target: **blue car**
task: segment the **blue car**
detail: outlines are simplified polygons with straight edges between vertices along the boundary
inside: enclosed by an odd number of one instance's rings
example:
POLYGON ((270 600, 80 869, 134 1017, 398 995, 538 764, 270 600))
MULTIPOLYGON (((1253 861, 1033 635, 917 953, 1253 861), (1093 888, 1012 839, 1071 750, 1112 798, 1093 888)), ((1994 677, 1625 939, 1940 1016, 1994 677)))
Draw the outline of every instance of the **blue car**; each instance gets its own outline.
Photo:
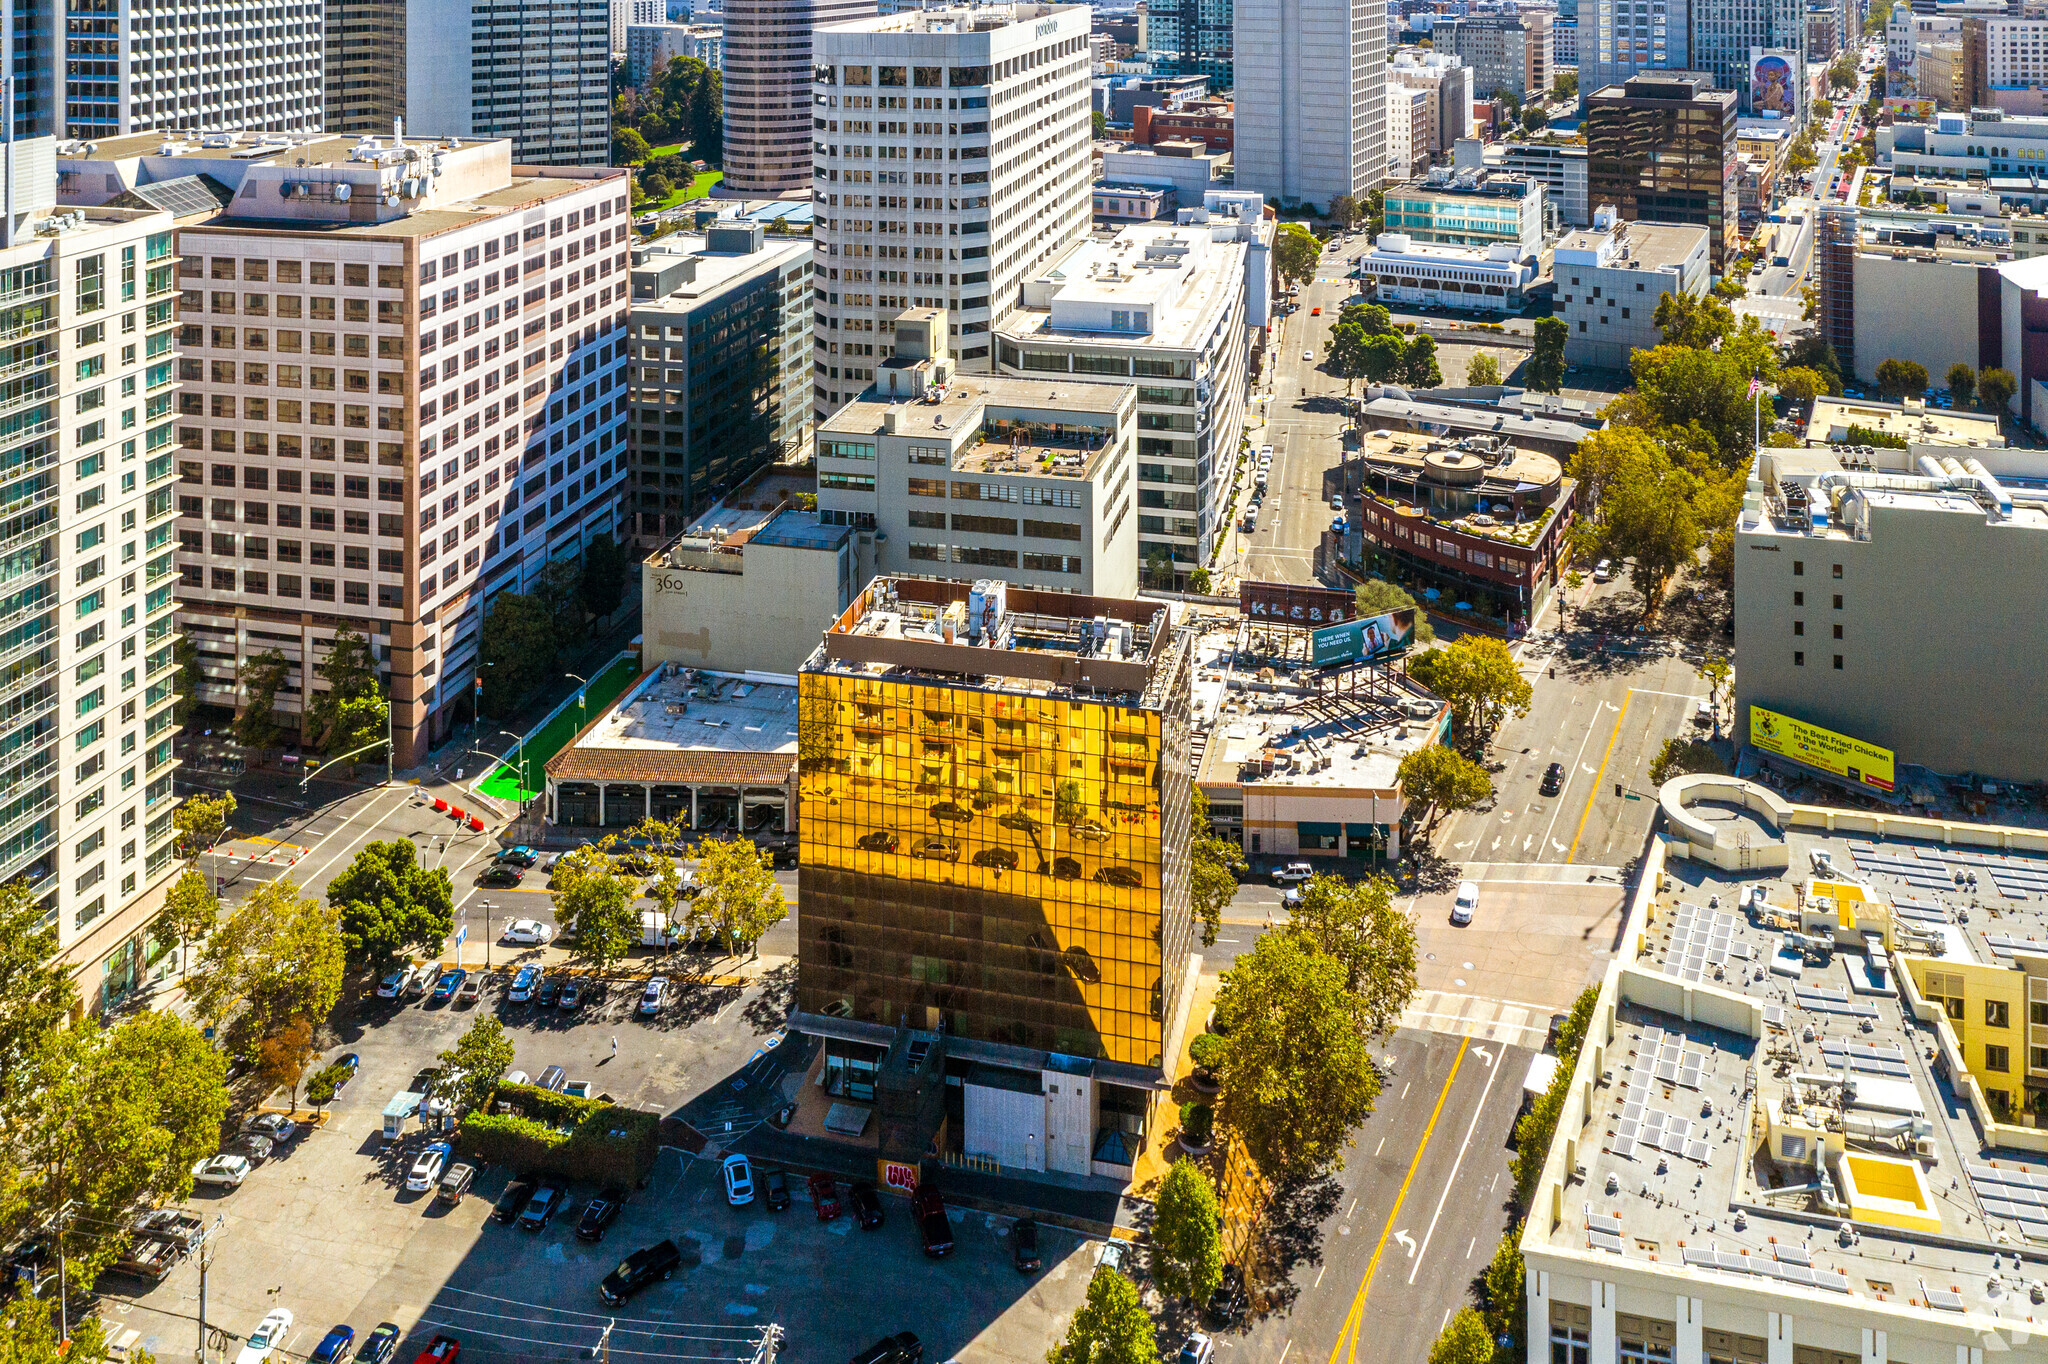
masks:
POLYGON ((346 1325, 336 1325, 324 1336, 309 1357, 311 1364, 340 1364, 355 1336, 353 1329, 346 1325))
POLYGON ((441 975, 431 994, 430 1003, 445 1004, 453 998, 468 974, 466 970, 459 968, 450 968, 441 975))

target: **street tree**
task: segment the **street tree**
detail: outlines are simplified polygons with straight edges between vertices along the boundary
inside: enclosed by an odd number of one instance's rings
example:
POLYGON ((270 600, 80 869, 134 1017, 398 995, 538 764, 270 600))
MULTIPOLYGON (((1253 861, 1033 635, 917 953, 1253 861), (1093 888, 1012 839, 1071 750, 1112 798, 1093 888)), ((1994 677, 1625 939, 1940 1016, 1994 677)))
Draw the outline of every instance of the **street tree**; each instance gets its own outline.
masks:
POLYGON ((104 1319, 93 1315, 71 1322, 68 1334, 60 1338, 55 1306, 23 1285, 17 1296, 0 1307, 0 1359, 9 1364, 109 1364, 117 1359, 123 1364, 157 1364, 155 1355, 137 1345, 116 1355, 111 1348, 104 1319))
POLYGON ((332 721, 327 731, 324 750, 332 759, 350 755, 350 768, 373 755, 362 754, 362 750, 388 737, 389 710, 387 701, 380 695, 348 697, 334 708, 332 721))
POLYGON ((1492 1364, 1494 1357, 1494 1340, 1479 1312, 1469 1306, 1460 1307, 1431 1346, 1427 1364, 1492 1364))
POLYGON ((1385 383, 1400 378, 1406 367, 1408 345, 1396 334, 1382 334, 1367 337, 1364 343, 1364 377, 1371 383, 1385 383))
POLYGON ((1088 1285, 1084 1303, 1074 1314, 1064 1339, 1047 1352, 1047 1364, 1156 1364, 1158 1354, 1154 1339, 1154 1327, 1133 1283, 1116 1269, 1098 1268, 1088 1285))
POLYGON ((338 910, 302 893, 295 881, 287 877, 261 884, 214 929, 187 981, 187 994, 196 1015, 217 1030, 224 1028, 230 1052, 253 1059, 259 1042, 298 1017, 317 1027, 327 1019, 340 995, 347 957, 338 910))
POLYGON ((524 698, 555 673, 554 663, 556 638, 552 616, 546 604, 534 595, 506 592, 493 598, 483 625, 480 650, 491 693, 485 703, 496 713, 509 715, 524 698))
POLYGON ((43 908, 24 882, 16 881, 0 886, 0 1105, 6 1101, 22 1073, 24 1059, 40 1044, 42 1038, 61 1023, 76 999, 68 973, 58 964, 59 936, 55 920, 45 923, 43 908))
POLYGON ((1778 391, 1788 402, 1803 407, 1810 405, 1817 397, 1827 392, 1827 379, 1819 370, 1801 366, 1781 370, 1778 383, 1778 391))
POLYGON ((1370 337, 1361 324, 1347 323, 1340 320, 1333 329, 1326 346, 1326 366, 1332 374, 1346 380, 1348 392, 1350 383, 1360 378, 1368 377, 1370 364, 1367 347, 1370 337))
POLYGON ((1725 656, 1717 654, 1707 657, 1699 666, 1699 673, 1709 686, 1709 702, 1718 706, 1720 696, 1732 676, 1733 666, 1725 656))
POLYGON ((1466 385, 1470 387, 1497 386, 1502 382, 1500 363, 1491 353, 1482 350, 1474 353, 1468 361, 1465 378, 1466 385))
POLYGON ((1464 635, 1445 648, 1434 649, 1411 659, 1409 673, 1450 705, 1457 730, 1473 754, 1482 751, 1501 722, 1511 714, 1526 714, 1531 704, 1532 688, 1503 642, 1487 636, 1464 635))
POLYGON ((1155 1216, 1151 1234, 1152 1249, 1150 1264, 1153 1277, 1163 1295, 1205 1302, 1221 1282, 1224 1264, 1220 1233, 1221 1209, 1215 1188, 1205 1172, 1185 1156, 1175 1162, 1161 1182, 1154 1199, 1155 1216))
POLYGON ((1426 612, 1413 596, 1400 586, 1384 579, 1372 578, 1364 581, 1355 590, 1354 599, 1357 615, 1365 619, 1406 609, 1414 611, 1413 644, 1420 645, 1434 642, 1435 634, 1426 612))
POLYGON ((382 692, 376 661, 368 640, 355 630, 345 627, 337 630, 326 657, 314 666, 315 677, 326 683, 325 689, 313 689, 306 714, 306 740, 330 755, 348 751, 348 746, 337 744, 335 730, 345 703, 359 698, 378 697, 382 692))
POLYGON ((1500 1242, 1482 1278, 1484 1305, 1482 1313, 1487 1331, 1496 1341, 1505 1335, 1510 1341, 1507 1359, 1526 1359, 1526 1351, 1521 1348, 1527 1321, 1525 1266, 1519 1246, 1519 1237, 1512 1229, 1500 1242))
POLYGON ((266 1085, 264 1096, 289 1087, 291 1104, 295 1109, 298 1086, 314 1053, 312 1024, 305 1017, 294 1017, 258 1043, 256 1075, 266 1085))
POLYGON ((594 539, 585 547, 578 589, 579 603, 591 616, 608 617, 618 610, 623 600, 630 560, 625 548, 606 533, 594 539))
POLYGON ((1387 308, 1381 305, 1363 302, 1354 302, 1343 305, 1336 325, 1359 325, 1367 336, 1389 335, 1393 330, 1391 314, 1387 308))
POLYGON ((478 1015, 452 1048, 439 1053, 440 1076, 435 1085, 437 1096, 448 1098, 463 1112, 481 1111, 514 1061, 514 1043, 500 1021, 488 1015, 478 1015))
POLYGON ((1524 371, 1524 379, 1532 390, 1553 393, 1560 391, 1566 370, 1564 352, 1569 330, 1563 321, 1554 317, 1538 318, 1534 324, 1532 353, 1524 371))
POLYGON ((1216 835, 1212 829, 1207 796, 1197 787, 1193 789, 1191 818, 1192 878, 1190 897, 1195 919, 1202 927, 1204 946, 1213 945, 1220 930, 1222 910, 1234 897, 1238 888, 1238 874, 1246 868, 1239 846, 1216 835))
POLYGON ((244 707, 232 725, 236 742, 247 749, 260 751, 275 747, 281 731, 274 710, 277 695, 288 680, 290 666, 280 651, 273 648, 262 652, 249 659, 242 669, 241 680, 244 693, 244 707))
POLYGON ((314 1107, 317 1112, 324 1112, 351 1076, 346 1067, 337 1062, 324 1067, 305 1081, 305 1094, 308 1104, 314 1107))
POLYGON ((1929 378, 1926 368, 1916 361, 1888 358, 1877 363, 1874 376, 1880 392, 1895 401, 1903 398, 1921 396, 1928 386, 1929 378))
POLYGON ((1728 769, 1726 763, 1711 745, 1701 740, 1676 737, 1667 740, 1651 763, 1647 774, 1653 787, 1660 787, 1666 782, 1680 776, 1702 773, 1726 775, 1728 769))
POLYGON ((1775 360, 1755 353, 1754 339, 1738 333, 1713 350, 1667 345, 1633 352, 1630 369, 1636 385, 1633 402, 1645 425, 1657 430, 1698 428, 1712 457, 1726 468, 1748 462, 1753 449, 1756 406, 1749 389, 1752 377, 1768 385, 1776 380, 1775 360))
POLYGON ((1653 315, 1653 322, 1663 334, 1665 344, 1695 349, 1711 349, 1722 341, 1736 326, 1735 316, 1726 303, 1707 295, 1692 295, 1670 290, 1661 296, 1653 315))
POLYGON ((360 850, 348 868, 327 885, 327 900, 337 911, 349 969, 354 972, 382 973, 408 949, 431 955, 437 954, 453 929, 452 876, 446 867, 428 868, 419 862, 416 845, 407 838, 370 843, 360 850))
POLYGON ((173 816, 173 826, 179 836, 178 844, 181 855, 189 862, 195 862, 200 854, 210 849, 221 840, 237 807, 232 792, 226 792, 218 796, 190 795, 178 806, 173 816))
POLYGON ((1652 445, 1649 457, 1627 461, 1616 472, 1602 497, 1596 529, 1605 555, 1629 561, 1631 581, 1645 601, 1645 618, 1653 615, 1661 602, 1664 586, 1678 569, 1693 562, 1702 536, 1695 504, 1703 488, 1699 479, 1686 469, 1676 467, 1652 445))
POLYGON ((188 866, 167 891, 163 907, 152 926, 152 934, 163 942, 187 947, 202 941, 218 921, 220 907, 206 876, 195 867, 188 866))
POLYGON ((1356 199, 1349 195, 1336 195, 1330 200, 1328 218, 1348 232, 1355 226, 1361 215, 1361 209, 1356 199))
POLYGON ((688 908, 688 921, 694 931, 717 935, 726 954, 732 956, 741 945, 756 953, 759 938, 788 915, 785 896, 762 852, 748 838, 709 838, 697 843, 699 892, 688 908))
POLYGON ((1973 368, 1965 362, 1956 362, 1946 371, 1945 379, 1953 402, 1966 408, 1971 402, 1977 387, 1977 375, 1973 368))
POLYGON ((1978 406, 1982 409, 2002 416, 2008 411, 2009 405, 2018 388, 2017 382, 2011 372, 2002 368, 1994 367, 1982 371, 1978 376, 1977 382, 1978 406))
POLYGON ((1382 1083, 1368 1051, 1344 964, 1316 950, 1304 932, 1267 933, 1225 973, 1215 1008, 1223 1045, 1219 1068, 1228 1079, 1222 1095, 1224 1119, 1237 1131, 1260 1168, 1273 1178, 1308 1176, 1339 1160, 1356 1125, 1369 1115, 1382 1083))
POLYGON ((1405 347, 1401 375, 1403 383, 1412 388, 1435 388, 1442 386, 1443 378, 1437 358, 1437 343, 1432 336, 1424 333, 1416 336, 1405 347))
POLYGON ((1483 766, 1440 744, 1412 751, 1400 761, 1398 773, 1401 790, 1410 808, 1427 808, 1431 814, 1417 834, 1426 838, 1448 814, 1473 808, 1493 794, 1493 782, 1483 766))
POLYGON ((653 870, 643 878, 641 894, 654 901, 663 923, 671 929, 680 928, 682 920, 678 912, 686 893, 687 884, 677 861, 689 849, 692 833, 681 819, 668 820, 649 815, 625 831, 623 842, 646 848, 653 861, 653 870))
POLYGON ((1321 258, 1321 245, 1309 230, 1300 223, 1284 223, 1276 231, 1273 253, 1276 271, 1287 284, 1298 287, 1312 279, 1321 258))
POLYGON ((1340 964, 1355 1023, 1366 1038, 1391 1032, 1416 991, 1417 946, 1414 918, 1394 905, 1395 884, 1381 875, 1358 881, 1318 874, 1302 886, 1302 903, 1292 911, 1286 931, 1322 955, 1340 964))
POLYGON ((575 956, 601 970, 607 969, 623 958, 639 940, 641 924, 635 901, 636 890, 607 849, 588 843, 569 852, 556 863, 551 889, 557 922, 563 933, 573 938, 575 956))

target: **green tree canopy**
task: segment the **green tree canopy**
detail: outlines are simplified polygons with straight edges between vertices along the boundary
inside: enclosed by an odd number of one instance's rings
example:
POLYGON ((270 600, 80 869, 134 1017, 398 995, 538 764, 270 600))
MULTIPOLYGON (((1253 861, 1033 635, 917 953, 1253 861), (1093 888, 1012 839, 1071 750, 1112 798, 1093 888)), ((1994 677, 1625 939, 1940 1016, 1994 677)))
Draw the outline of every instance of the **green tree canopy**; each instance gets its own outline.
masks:
POLYGON ((1154 1200, 1155 1218, 1151 1233, 1152 1249, 1150 1268, 1162 1294, 1204 1303, 1221 1283, 1224 1264, 1220 1232, 1221 1210, 1215 1187, 1199 1165, 1184 1157, 1176 1161, 1161 1182, 1154 1200))
POLYGON ((1423 333, 1416 336, 1406 344, 1400 377, 1406 385, 1416 388, 1434 388, 1442 386, 1443 378, 1436 355, 1437 344, 1433 336, 1423 333))
POLYGON ((162 941, 184 945, 196 944, 211 932, 219 917, 219 902, 212 892, 207 876, 195 867, 188 866, 167 891, 163 908, 152 926, 153 933, 162 941))
POLYGON ((497 713, 510 714, 521 700, 554 674, 555 638, 552 614, 536 596, 506 592, 494 597, 483 625, 480 651, 486 679, 485 704, 497 713))
MULTIPOLYGON (((9 1364, 108 1364, 114 1359, 103 1320, 95 1315, 71 1322, 69 1337, 60 1338, 54 1303, 34 1296, 24 1284, 18 1296, 0 1308, 0 1359, 9 1364)), ((157 1364, 154 1355, 139 1347, 130 1347, 120 1357, 124 1364, 157 1364)))
POLYGON ((1401 760, 1397 773, 1403 794, 1410 808, 1423 807, 1430 811, 1429 819, 1419 832, 1425 837, 1450 813, 1473 808, 1492 795, 1494 787, 1485 767, 1440 744, 1412 751, 1401 760))
POLYGON ((1089 1283, 1083 1305, 1075 1312, 1064 1339, 1047 1352, 1047 1364, 1158 1364, 1152 1319, 1145 1309, 1134 1284, 1115 1269, 1099 1268, 1089 1283))
POLYGON ((1653 317, 1654 323, 1662 333, 1666 344, 1694 349, 1712 349, 1736 328, 1735 316, 1727 304, 1710 295, 1700 296, 1671 291, 1661 295, 1653 317))
POLYGON ((688 916, 692 929, 717 935, 729 956, 741 945, 754 949, 762 935, 788 915, 785 897, 761 851, 748 839, 735 837, 705 839, 696 844, 700 892, 690 905, 688 916))
POLYGON ((1355 198, 1349 195, 1335 195, 1330 202, 1328 216, 1331 221, 1348 231, 1355 226, 1361 215, 1360 206, 1355 198))
POLYGON ((1473 752, 1481 751, 1503 718, 1528 712, 1533 691, 1504 643, 1489 636, 1464 635, 1445 648, 1433 649, 1410 659, 1410 674, 1449 704, 1458 730, 1473 752))
POLYGON ((347 752, 347 746, 336 746, 334 733, 345 703, 358 698, 381 697, 382 691, 377 665, 368 640, 354 630, 344 627, 337 631, 324 660, 315 665, 314 674, 328 685, 324 690, 314 690, 307 714, 307 731, 310 741, 329 754, 347 752))
POLYGON ((1475 387, 1500 385, 1502 378, 1499 362, 1490 352, 1477 351, 1468 360, 1465 381, 1468 386, 1475 387))
POLYGON ((58 962, 59 936, 54 918, 45 924, 42 906, 24 882, 16 881, 0 886, 0 1105, 12 1094, 23 1071, 24 1060, 64 1018, 76 999, 68 974, 58 962))
POLYGON ((237 743, 248 749, 263 750, 276 746, 280 731, 274 711, 277 694, 288 681, 290 666, 280 651, 273 648, 251 657, 244 666, 241 677, 245 698, 243 709, 234 722, 233 730, 237 743))
POLYGON ((652 152, 644 136, 634 127, 615 128, 612 139, 611 164, 615 166, 636 166, 646 161, 652 152))
POLYGON ((324 748, 332 758, 351 754, 350 766, 375 756, 360 751, 388 737, 389 704, 380 695, 350 697, 340 702, 334 709, 324 748))
POLYGON ((617 611, 624 597, 627 575, 631 567, 631 560, 624 546, 607 534, 596 537, 585 547, 578 592, 581 606, 593 616, 606 617, 617 611))
POLYGON ((435 1085, 435 1094, 451 1099, 461 1111, 479 1111, 490 1098, 514 1059, 514 1043, 499 1020, 488 1015, 478 1015, 453 1047, 439 1054, 440 1072, 435 1085))
POLYGON ((1674 737, 1666 741, 1658 755, 1653 759, 1649 771, 1650 784, 1657 787, 1678 776, 1701 773, 1726 774, 1728 766, 1711 745, 1703 741, 1674 737))
POLYGON ((1918 362, 1893 358, 1878 362, 1874 376, 1881 392, 1894 400, 1923 395, 1930 379, 1926 368, 1918 362))
POLYGON ((1632 582, 1644 599, 1646 615, 1654 613, 1666 582, 1682 567, 1692 562, 1702 537, 1695 503, 1703 488, 1699 479, 1687 470, 1675 466, 1652 444, 1646 456, 1623 464, 1612 477, 1601 502, 1596 532, 1605 555, 1628 560, 1632 582))
POLYGON ((1321 257, 1321 245, 1307 227, 1299 223, 1283 223, 1276 232, 1274 249, 1275 268, 1282 280, 1297 287, 1312 279, 1321 257))
POLYGON ((1367 1051, 1355 999, 1347 988, 1345 964, 1316 950, 1303 932, 1267 933, 1225 973, 1215 1009, 1224 1044, 1221 1068, 1228 1080, 1222 1095, 1224 1114, 1262 1170, 1276 1178, 1310 1175, 1340 1160, 1354 1127, 1369 1115, 1381 1089, 1379 1073, 1367 1051))
POLYGON ((1402 587, 1385 579, 1371 578, 1359 584, 1354 593, 1355 610, 1359 616, 1367 618, 1409 608, 1415 611, 1413 641, 1417 646, 1434 642, 1435 634, 1425 609, 1402 587))
POLYGON ((1391 314, 1385 306, 1363 302, 1353 302, 1345 304, 1339 315, 1336 325, 1355 324, 1362 328, 1366 336, 1386 335, 1393 331, 1391 314))
POLYGON ((1401 378, 1406 368, 1408 345, 1397 334, 1367 336, 1363 344, 1364 366, 1363 377, 1372 383, 1384 383, 1401 378))
POLYGON ((1965 362, 1956 362, 1950 366, 1944 377, 1952 399, 1956 404, 1968 407, 1976 391, 1977 377, 1973 368, 1965 362))
POLYGON ((237 807, 232 792, 227 792, 217 796, 191 794, 179 805, 173 816, 173 826, 179 836, 178 842, 181 855, 190 861, 220 842, 237 807))
POLYGON ((1564 353, 1569 331, 1564 321, 1554 317, 1538 318, 1534 324, 1532 353, 1524 371, 1525 381, 1533 391, 1559 393, 1566 371, 1564 353))
POLYGON ((555 866, 551 889, 556 919, 563 933, 573 939, 575 956, 602 971, 623 959, 640 938, 641 922, 635 900, 637 891, 604 847, 588 843, 565 854, 555 866))
POLYGON ((1980 408, 2001 415, 2006 413, 2013 397, 2018 390, 2017 381, 2009 371, 1996 367, 1983 370, 1978 376, 1977 387, 1980 408))
POLYGON ((1828 391, 1827 377, 1820 371, 1806 367, 1794 367, 1781 370, 1778 385, 1779 393, 1790 402, 1802 406, 1810 405, 1815 399, 1828 391))
POLYGON ((1481 1316, 1473 1307, 1465 1306, 1459 1309, 1430 1348, 1427 1364, 1492 1364, 1494 1357, 1494 1340, 1481 1316))
POLYGON ((1414 994, 1416 985, 1417 943, 1413 917, 1394 905, 1395 884, 1379 875, 1357 881, 1317 874, 1302 886, 1302 898, 1284 931, 1340 965, 1354 1021, 1365 1036, 1378 1036, 1392 1031, 1414 994))
POLYGON ((1238 873, 1246 867, 1239 847, 1213 833, 1207 796, 1196 786, 1192 796, 1191 837, 1193 866, 1190 897, 1195 919, 1202 927, 1204 946, 1213 945, 1220 929, 1222 911, 1233 899, 1238 887, 1238 873))
POLYGON ((337 911, 349 969, 356 971, 383 972, 408 948, 430 956, 438 954, 453 928, 452 878, 446 867, 428 868, 419 863, 415 844, 406 838, 370 843, 360 850, 348 868, 327 885, 327 900, 337 911))
POLYGON ((297 1017, 318 1025, 326 1020, 339 996, 345 969, 347 948, 341 933, 339 911, 303 894, 291 877, 261 884, 219 924, 207 942, 187 982, 187 994, 198 1016, 217 1028, 225 1024, 230 1051, 253 1058, 258 1043, 297 1017))

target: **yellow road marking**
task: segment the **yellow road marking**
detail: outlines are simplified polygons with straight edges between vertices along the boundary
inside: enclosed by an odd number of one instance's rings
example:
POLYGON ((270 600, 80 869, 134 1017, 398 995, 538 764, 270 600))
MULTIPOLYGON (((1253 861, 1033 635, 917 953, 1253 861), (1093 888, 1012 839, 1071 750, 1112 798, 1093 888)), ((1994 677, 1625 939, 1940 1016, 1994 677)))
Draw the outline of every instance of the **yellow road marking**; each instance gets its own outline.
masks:
POLYGON ((1631 688, 1625 695, 1601 763, 1567 857, 1567 863, 1573 862, 1594 802, 1598 797, 1604 778, 1604 773, 1612 755, 1633 692, 1631 688))
POLYGON ((1329 1364, 1337 1364, 1340 1354, 1344 1354, 1348 1364, 1355 1364, 1357 1353, 1357 1337, 1362 1320, 1362 1311, 1385 1246, 1392 1234, 1409 1190, 1456 1078, 1470 1039, 1463 1039, 1460 1043, 1451 1068, 1374 1251, 1348 1313, 1346 1320, 1329 1358, 1329 1364), (1344 1349, 1348 1338, 1350 1347, 1348 1353, 1344 1349))

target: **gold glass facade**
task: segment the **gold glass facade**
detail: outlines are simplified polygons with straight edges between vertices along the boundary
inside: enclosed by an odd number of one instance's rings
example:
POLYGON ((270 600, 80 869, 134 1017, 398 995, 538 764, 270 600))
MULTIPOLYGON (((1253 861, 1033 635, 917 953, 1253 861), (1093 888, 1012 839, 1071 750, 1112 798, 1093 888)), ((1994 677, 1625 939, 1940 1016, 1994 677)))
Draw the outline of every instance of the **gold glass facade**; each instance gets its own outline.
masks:
POLYGON ((1159 1066, 1164 1019, 1173 1018, 1191 950, 1188 831, 1190 791, 1185 650, 1171 647, 1142 706, 893 672, 806 671, 800 685, 800 798, 804 830, 800 868, 798 1010, 1148 1067, 1159 1066))

